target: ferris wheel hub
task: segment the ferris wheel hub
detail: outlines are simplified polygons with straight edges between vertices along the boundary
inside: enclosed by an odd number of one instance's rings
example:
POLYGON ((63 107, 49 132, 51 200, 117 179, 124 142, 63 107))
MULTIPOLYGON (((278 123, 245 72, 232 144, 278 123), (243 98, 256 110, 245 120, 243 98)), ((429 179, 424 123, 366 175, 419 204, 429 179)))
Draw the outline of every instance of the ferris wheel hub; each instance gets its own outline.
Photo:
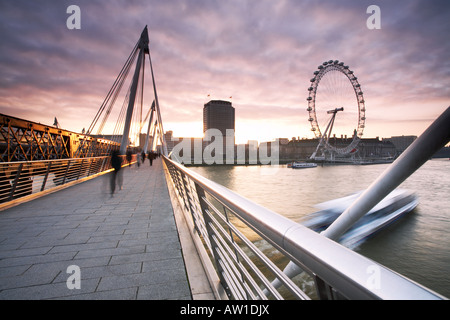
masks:
POLYGON ((342 107, 340 108, 336 108, 333 110, 331 110, 327 111, 327 114, 335 114, 340 111, 344 111, 344 108, 342 107))

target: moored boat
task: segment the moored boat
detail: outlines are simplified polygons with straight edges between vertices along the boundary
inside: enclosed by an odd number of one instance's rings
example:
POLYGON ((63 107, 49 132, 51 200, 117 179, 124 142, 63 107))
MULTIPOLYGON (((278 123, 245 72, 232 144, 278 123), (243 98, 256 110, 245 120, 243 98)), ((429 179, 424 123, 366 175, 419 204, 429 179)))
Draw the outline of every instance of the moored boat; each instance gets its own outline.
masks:
POLYGON ((316 163, 298 162, 295 162, 288 164, 288 167, 295 169, 308 168, 312 168, 317 167, 317 165, 316 163))

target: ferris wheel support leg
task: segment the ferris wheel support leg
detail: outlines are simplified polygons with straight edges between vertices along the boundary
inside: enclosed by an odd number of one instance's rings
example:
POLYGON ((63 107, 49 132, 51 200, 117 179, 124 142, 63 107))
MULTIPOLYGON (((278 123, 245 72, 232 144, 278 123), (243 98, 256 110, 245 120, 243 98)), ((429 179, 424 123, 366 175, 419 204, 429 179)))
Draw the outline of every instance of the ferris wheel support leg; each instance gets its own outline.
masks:
POLYGON ((331 110, 327 112, 332 114, 334 114, 333 115, 328 123, 323 135, 322 136, 317 147, 315 151, 310 157, 310 159, 316 160, 316 155, 320 147, 324 145, 324 139, 326 139, 326 144, 328 144, 329 138, 331 135, 332 129, 334 125, 336 115, 338 111, 342 111, 345 109, 341 108, 336 108, 335 110, 331 110))
POLYGON ((315 160, 316 156, 317 153, 321 145, 321 141, 323 140, 320 140, 318 145, 316 149, 310 157, 311 160, 315 160))

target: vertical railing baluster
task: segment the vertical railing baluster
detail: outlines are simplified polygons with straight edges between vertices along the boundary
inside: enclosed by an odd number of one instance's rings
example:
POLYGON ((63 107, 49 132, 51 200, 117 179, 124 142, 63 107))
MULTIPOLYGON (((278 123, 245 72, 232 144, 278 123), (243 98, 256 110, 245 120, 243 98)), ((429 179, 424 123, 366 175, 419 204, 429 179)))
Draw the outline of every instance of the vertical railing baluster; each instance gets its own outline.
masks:
MULTIPOLYGON (((174 182, 179 197, 182 199, 185 209, 189 209, 186 203, 185 191, 184 190, 184 185, 182 181, 182 173, 174 167, 172 166, 171 172, 172 174, 172 179, 174 182)), ((195 228, 197 229, 196 221, 195 220, 193 216, 193 220, 195 228)))
POLYGON ((94 163, 96 162, 96 158, 92 158, 94 159, 88 159, 89 162, 89 166, 87 176, 88 178, 91 174, 91 172, 93 164, 94 163))
POLYGON ((64 175, 62 183, 63 186, 65 183, 66 178, 70 167, 71 161, 70 159, 67 164, 67 165, 64 175))
POLYGON ((20 163, 19 168, 18 166, 17 172, 12 184, 11 191, 10 195, 9 200, 12 200, 18 183, 21 172, 23 167, 23 163, 20 163))
POLYGON ((52 163, 53 162, 49 161, 46 172, 45 176, 43 180, 42 187, 41 185, 41 190, 39 191, 44 191, 51 168, 52 163))
POLYGON ((192 198, 190 188, 189 190, 187 184, 190 183, 186 180, 188 179, 185 175, 184 173, 180 172, 182 181, 182 184, 184 192, 185 198, 184 200, 186 209, 189 211, 193 220, 195 228, 198 230, 197 219, 196 219, 192 205, 191 198, 192 198), (186 202, 187 200, 187 204, 186 202))
POLYGON ((79 168, 76 179, 77 180, 79 179, 83 166, 83 165, 85 158, 83 158, 79 167, 79 168))
POLYGON ((319 299, 322 300, 332 300, 332 290, 330 286, 320 278, 316 276, 314 276, 314 281, 316 289, 317 294, 319 299))
POLYGON ((109 166, 108 166, 110 158, 110 156, 107 156, 103 158, 102 163, 100 169, 99 173, 100 172, 102 172, 107 170, 111 167, 109 166))
MULTIPOLYGON (((224 214, 226 221, 228 230, 231 240, 231 245, 232 245, 235 256, 235 260, 237 265, 241 264, 240 263, 238 252, 236 247, 238 244, 236 243, 234 239, 233 232, 230 225, 231 223, 228 216, 227 209, 224 205, 223 208, 224 214)), ((244 276, 241 269, 240 273, 241 279, 241 283, 243 284, 245 283, 244 276)), ((248 299, 248 293, 249 292, 245 291, 246 295, 246 299, 248 299)))
POLYGON ((215 263, 218 275, 223 287, 229 298, 232 296, 230 289, 223 275, 224 271, 220 263, 219 256, 217 252, 217 245, 215 240, 213 236, 214 233, 211 227, 212 221, 209 216, 206 212, 208 206, 204 200, 206 197, 204 190, 195 182, 195 187, 200 204, 201 209, 203 218, 205 225, 207 234, 211 247, 211 254, 215 263))
POLYGON ((184 174, 180 171, 178 171, 180 187, 181 195, 182 196, 184 205, 186 210, 190 211, 188 204, 186 202, 186 198, 187 198, 185 185, 183 175, 184 174))

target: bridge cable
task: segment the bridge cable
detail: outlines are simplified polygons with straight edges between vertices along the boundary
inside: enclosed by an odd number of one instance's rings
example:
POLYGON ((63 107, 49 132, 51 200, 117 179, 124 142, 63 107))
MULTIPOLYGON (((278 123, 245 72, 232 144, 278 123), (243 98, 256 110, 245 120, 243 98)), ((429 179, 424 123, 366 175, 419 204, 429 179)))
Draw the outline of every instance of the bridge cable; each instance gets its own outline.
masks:
POLYGON ((116 79, 108 93, 105 99, 93 120, 86 134, 91 134, 95 126, 101 115, 105 109, 110 100, 112 96, 117 98, 117 94, 120 90, 123 84, 124 80, 127 76, 132 65, 136 57, 138 50, 139 41, 138 41, 132 51, 125 63, 116 79))

